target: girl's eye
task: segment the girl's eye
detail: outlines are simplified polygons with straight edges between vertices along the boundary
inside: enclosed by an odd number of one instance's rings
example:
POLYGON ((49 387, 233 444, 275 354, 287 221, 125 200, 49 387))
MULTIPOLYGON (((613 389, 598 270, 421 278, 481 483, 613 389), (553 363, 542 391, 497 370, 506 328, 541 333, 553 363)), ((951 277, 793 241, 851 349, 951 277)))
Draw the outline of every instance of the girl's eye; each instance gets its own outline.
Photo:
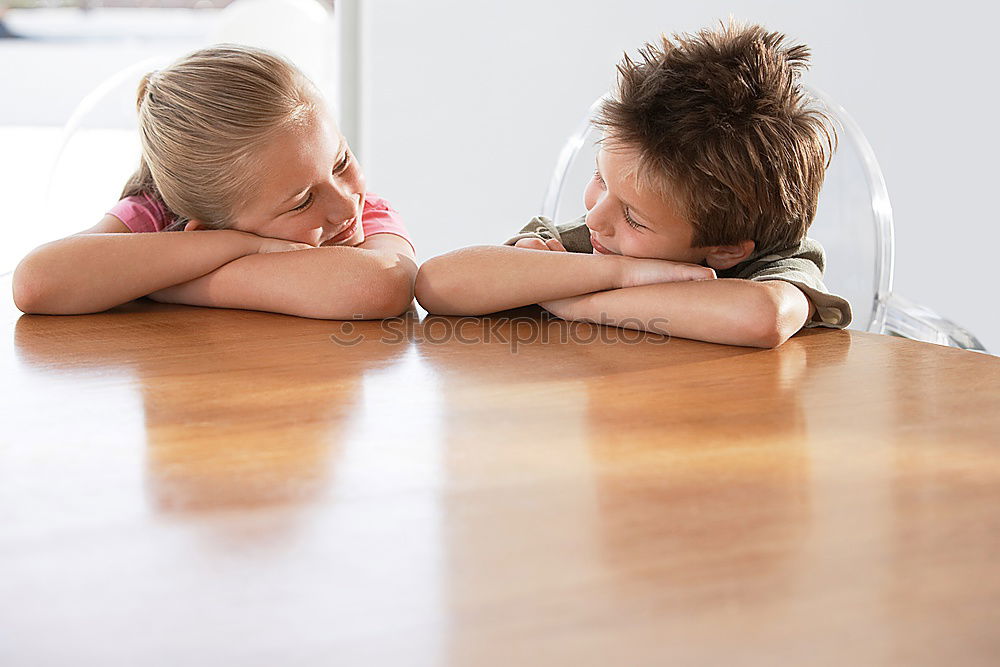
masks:
POLYGON ((628 208, 624 208, 624 217, 627 223, 634 229, 640 229, 644 228, 644 226, 636 222, 631 216, 630 212, 628 208))
POLYGON ((305 201, 301 204, 293 208, 292 211, 297 211, 305 209, 311 202, 313 197, 312 193, 309 193, 305 201))
POLYGON ((603 178, 598 170, 595 170, 593 177, 596 182, 602 187, 604 187, 605 183, 603 178))
POLYGON ((346 152, 344 157, 338 165, 336 165, 333 171, 334 174, 339 174, 345 171, 349 165, 351 161, 352 157, 350 151, 346 152))

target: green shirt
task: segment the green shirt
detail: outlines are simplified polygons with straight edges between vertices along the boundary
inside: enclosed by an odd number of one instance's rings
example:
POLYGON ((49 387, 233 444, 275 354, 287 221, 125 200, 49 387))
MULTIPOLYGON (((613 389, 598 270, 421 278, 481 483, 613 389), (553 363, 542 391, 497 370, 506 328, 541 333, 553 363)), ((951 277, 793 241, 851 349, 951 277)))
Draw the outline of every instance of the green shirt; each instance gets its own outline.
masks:
MULTIPOLYGON (((843 298, 829 292, 822 282, 825 260, 824 250, 818 242, 805 237, 798 245, 758 256, 751 255, 748 259, 728 269, 717 271, 717 278, 744 279, 757 281, 782 280, 798 287, 815 306, 814 316, 804 326, 809 327, 845 328, 850 324, 852 317, 850 304, 843 298)), ((589 230, 585 223, 585 215, 570 222, 555 226, 549 218, 536 217, 523 227, 518 235, 505 242, 508 246, 523 238, 557 239, 569 252, 593 253, 589 230)))

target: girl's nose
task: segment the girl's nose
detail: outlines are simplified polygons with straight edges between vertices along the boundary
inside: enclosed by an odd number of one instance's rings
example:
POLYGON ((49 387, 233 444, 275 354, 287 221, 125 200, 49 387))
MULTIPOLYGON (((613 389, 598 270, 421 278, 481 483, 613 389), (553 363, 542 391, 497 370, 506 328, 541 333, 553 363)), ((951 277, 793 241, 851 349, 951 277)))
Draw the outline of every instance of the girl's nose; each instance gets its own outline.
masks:
POLYGON ((331 196, 331 202, 327 212, 327 217, 330 223, 339 223, 352 219, 356 217, 361 207, 361 195, 356 193, 347 192, 343 191, 338 188, 331 196))

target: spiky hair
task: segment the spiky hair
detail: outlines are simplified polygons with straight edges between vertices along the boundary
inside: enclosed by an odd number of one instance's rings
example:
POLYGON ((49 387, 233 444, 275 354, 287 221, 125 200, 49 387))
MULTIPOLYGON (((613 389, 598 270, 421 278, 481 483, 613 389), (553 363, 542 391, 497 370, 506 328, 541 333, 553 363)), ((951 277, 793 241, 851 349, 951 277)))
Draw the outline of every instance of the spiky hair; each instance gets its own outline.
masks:
POLYGON ((730 245, 752 239, 760 252, 791 246, 802 239, 813 219, 824 175, 836 142, 836 133, 827 115, 813 107, 798 83, 802 72, 809 67, 810 50, 802 44, 789 44, 785 35, 755 25, 741 26, 732 21, 716 29, 662 37, 659 44, 646 44, 634 59, 627 54, 618 66, 618 86, 599 111, 595 124, 605 131, 605 146, 613 150, 616 144, 636 149, 640 157, 634 171, 639 183, 678 203, 695 230, 693 246, 730 245))

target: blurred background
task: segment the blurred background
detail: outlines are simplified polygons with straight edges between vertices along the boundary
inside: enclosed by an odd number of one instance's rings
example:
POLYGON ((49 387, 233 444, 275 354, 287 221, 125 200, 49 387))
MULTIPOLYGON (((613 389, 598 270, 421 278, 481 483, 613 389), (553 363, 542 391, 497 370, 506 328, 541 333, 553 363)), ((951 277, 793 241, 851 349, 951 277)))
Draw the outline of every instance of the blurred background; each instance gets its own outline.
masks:
POLYGON ((134 82, 143 71, 213 41, 246 41, 282 51, 305 68, 334 102, 341 124, 363 162, 371 190, 389 199, 406 218, 422 260, 462 245, 501 242, 538 212, 559 148, 594 99, 613 85, 616 61, 662 32, 691 32, 729 17, 761 23, 811 45, 814 65, 807 79, 843 104, 868 136, 885 174, 896 222, 896 290, 971 329, 989 349, 1000 350, 1000 313, 984 304, 997 283, 990 258, 976 257, 969 249, 1000 247, 992 199, 1000 134, 993 120, 998 101, 993 71, 993 26, 1000 14, 997 3, 957 1, 921 11, 905 1, 806 3, 789 0, 704 1, 624 0, 614 3, 578 0, 484 2, 377 0, 328 3, 315 0, 126 0, 73 2, 0 0, 0 224, 4 225, 0 273, 7 271, 34 245, 93 225, 113 203, 138 156, 134 130, 134 82))

